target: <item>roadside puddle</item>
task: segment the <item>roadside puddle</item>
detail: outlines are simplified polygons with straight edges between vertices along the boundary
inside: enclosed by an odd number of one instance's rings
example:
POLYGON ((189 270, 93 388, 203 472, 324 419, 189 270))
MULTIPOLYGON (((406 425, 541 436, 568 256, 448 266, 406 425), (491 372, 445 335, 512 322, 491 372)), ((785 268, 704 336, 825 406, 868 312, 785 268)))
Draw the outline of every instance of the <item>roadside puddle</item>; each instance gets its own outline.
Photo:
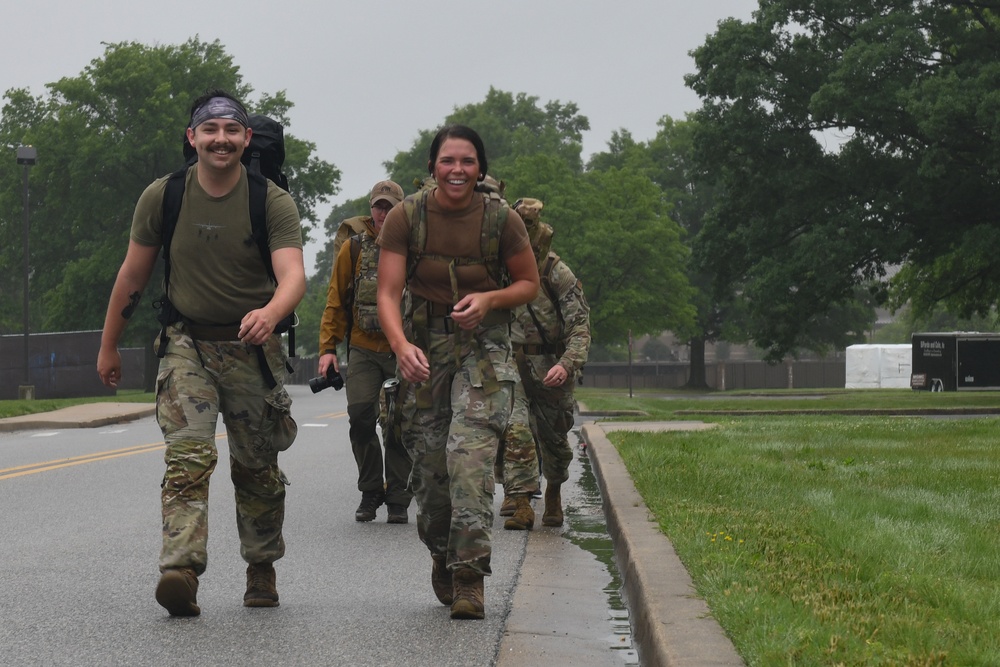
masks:
POLYGON ((603 508, 603 500, 577 425, 570 433, 571 440, 575 438, 577 443, 573 465, 580 465, 580 471, 577 477, 578 489, 572 498, 564 499, 565 506, 564 510, 568 528, 564 534, 576 545, 593 554, 606 569, 611 578, 610 583, 603 589, 607 599, 609 633, 607 640, 609 648, 621 657, 623 665, 640 665, 639 656, 633 644, 629 613, 622 595, 623 583, 615 559, 613 543, 608 533, 603 508))

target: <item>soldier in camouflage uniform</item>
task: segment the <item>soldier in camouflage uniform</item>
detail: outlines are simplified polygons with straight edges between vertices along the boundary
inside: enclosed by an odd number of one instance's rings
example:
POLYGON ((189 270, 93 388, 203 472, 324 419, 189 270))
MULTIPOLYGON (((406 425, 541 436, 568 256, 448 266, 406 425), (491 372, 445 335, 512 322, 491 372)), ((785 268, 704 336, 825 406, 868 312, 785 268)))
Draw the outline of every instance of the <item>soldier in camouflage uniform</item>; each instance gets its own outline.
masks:
POLYGON ((379 398, 383 382, 397 375, 395 359, 379 323, 376 310, 378 248, 376 238, 389 211, 403 199, 403 189, 394 181, 380 181, 374 185, 370 193, 371 216, 362 217, 364 232, 348 238, 335 258, 320 328, 318 373, 324 377, 331 367, 340 373, 337 346, 346 341, 350 344, 346 383, 351 442, 358 469, 358 489, 363 496, 355 514, 355 521, 367 522, 375 519, 377 510, 384 502, 387 506, 387 523, 404 524, 408 522, 407 509, 412 497, 407 485, 412 465, 409 454, 395 436, 395 428, 383 428, 381 444, 375 428, 380 415, 379 398))
MULTIPOLYGON (((271 261, 277 284, 272 283, 256 243, 244 243, 251 229, 248 175, 240 160, 252 133, 244 106, 225 91, 211 91, 193 103, 187 138, 198 154, 198 162, 187 170, 181 210, 171 244, 172 273, 160 318, 164 323, 162 355, 157 381, 157 420, 164 436, 166 469, 161 486, 162 543, 156 599, 173 616, 195 616, 201 612, 196 600, 198 577, 206 571, 209 480, 217 464, 216 427, 220 413, 226 426, 242 556, 248 564, 244 606, 278 607, 273 563, 285 554, 282 533, 286 479, 277 464, 278 453, 291 445, 297 430, 290 413, 290 399, 282 384, 288 364, 280 336, 272 335, 276 326, 290 315, 306 291, 300 223, 294 200, 274 183, 266 181, 267 230, 271 261)), ((98 372, 105 385, 115 387, 121 377, 121 358, 116 346, 145 289, 162 244, 163 202, 167 177, 148 186, 136 205, 128 250, 110 296, 98 359, 98 372)))
POLYGON ((510 309, 531 300, 537 292, 537 271, 523 223, 499 196, 474 190, 486 174, 487 162, 482 140, 472 129, 462 126, 443 127, 432 141, 428 166, 438 185, 408 197, 388 214, 380 238, 378 308, 379 320, 394 352, 405 388, 401 393, 403 442, 413 455, 412 487, 417 504, 417 533, 432 555, 431 585, 439 601, 450 606, 452 619, 484 618, 483 577, 490 574, 494 474, 493 467, 500 435, 507 425, 516 375, 509 338, 510 309), (401 294, 405 285, 411 297, 404 319, 400 312, 401 294), (509 284, 502 279, 503 268, 510 276, 509 284))
POLYGON ((540 274, 541 288, 533 302, 517 307, 510 332, 517 365, 529 408, 530 434, 526 434, 513 417, 504 438, 504 468, 505 500, 500 513, 510 512, 511 516, 505 527, 512 529, 530 528, 534 518, 529 502, 532 489, 528 477, 536 478, 535 448, 540 449, 541 469, 546 481, 545 502, 542 523, 547 526, 561 526, 563 521, 560 487, 567 480, 572 451, 567 435, 574 422, 574 387, 588 356, 590 343, 589 308, 580 282, 565 263, 549 249, 552 236, 551 227, 539 219, 543 202, 528 198, 517 201, 515 208, 525 222, 540 274))

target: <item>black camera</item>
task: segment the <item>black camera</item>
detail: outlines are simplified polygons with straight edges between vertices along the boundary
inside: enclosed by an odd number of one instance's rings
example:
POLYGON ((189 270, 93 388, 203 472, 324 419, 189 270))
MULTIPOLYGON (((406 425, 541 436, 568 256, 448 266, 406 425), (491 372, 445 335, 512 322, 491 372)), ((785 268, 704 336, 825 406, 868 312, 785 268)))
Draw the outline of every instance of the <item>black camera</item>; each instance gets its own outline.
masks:
POLYGON ((328 367, 326 375, 312 378, 308 382, 309 387, 313 393, 317 393, 332 386, 337 391, 341 390, 344 385, 344 380, 340 373, 337 372, 332 365, 328 367))

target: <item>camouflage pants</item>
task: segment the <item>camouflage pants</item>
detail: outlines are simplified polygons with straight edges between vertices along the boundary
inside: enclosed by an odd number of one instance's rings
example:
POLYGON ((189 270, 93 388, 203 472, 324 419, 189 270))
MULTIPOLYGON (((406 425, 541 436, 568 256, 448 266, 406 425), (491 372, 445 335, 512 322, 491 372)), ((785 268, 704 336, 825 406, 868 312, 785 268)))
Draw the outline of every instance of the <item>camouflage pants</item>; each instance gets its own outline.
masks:
POLYGON ((505 495, 524 494, 534 494, 539 488, 538 478, 540 471, 535 440, 530 424, 529 402, 522 382, 518 381, 515 385, 512 411, 510 421, 501 441, 496 464, 497 474, 503 481, 505 495))
MULTIPOLYGON (((575 400, 573 394, 575 379, 571 375, 561 387, 547 387, 541 381, 553 364, 552 358, 546 355, 528 355, 518 365, 529 407, 529 423, 541 460, 541 473, 549 483, 560 484, 568 480, 568 470, 573 458, 573 452, 567 436, 574 423, 575 400)), ((514 459, 513 465, 522 467, 530 465, 523 454, 519 459, 514 459)), ((505 474, 526 475, 528 471, 518 472, 508 472, 505 468, 505 474)))
POLYGON ((423 384, 407 386, 403 395, 402 428, 404 443, 414 459, 411 485, 417 504, 417 534, 433 555, 445 555, 450 568, 469 567, 484 575, 491 575, 491 531, 493 520, 494 461, 500 436, 506 427, 510 415, 513 387, 516 376, 506 327, 478 328, 475 335, 460 331, 451 333, 429 331, 422 339, 431 368, 431 378, 423 384), (481 359, 489 358, 497 383, 484 382, 481 359))
POLYGON ((191 567, 200 575, 207 567, 208 509, 209 481, 218 461, 215 432, 220 413, 226 427, 242 557, 249 563, 270 563, 282 557, 285 549, 282 532, 286 480, 277 463, 278 452, 291 446, 297 429, 290 415, 291 400, 283 386, 286 360, 280 336, 272 336, 263 347, 267 362, 278 384, 271 390, 263 379, 255 347, 238 342, 193 341, 178 324, 167 329, 170 339, 157 376, 157 419, 166 444, 166 469, 161 486, 163 529, 159 568, 191 567))
POLYGON ((380 414, 379 396, 383 382, 396 376, 396 358, 390 353, 380 353, 357 347, 351 347, 345 383, 348 403, 349 431, 352 448, 358 468, 358 491, 385 491, 387 503, 409 506, 413 493, 407 489, 412 465, 410 454, 396 438, 392 429, 383 429, 384 457, 376 428, 380 414))

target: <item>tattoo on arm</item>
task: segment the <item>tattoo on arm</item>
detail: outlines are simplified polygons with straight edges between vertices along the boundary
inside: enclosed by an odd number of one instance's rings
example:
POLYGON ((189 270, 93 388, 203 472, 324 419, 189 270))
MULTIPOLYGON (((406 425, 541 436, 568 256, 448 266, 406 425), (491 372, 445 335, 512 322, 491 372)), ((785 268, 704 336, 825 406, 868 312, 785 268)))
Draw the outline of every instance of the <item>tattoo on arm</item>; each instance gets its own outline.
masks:
POLYGON ((130 319, 139 303, 141 298, 141 293, 137 291, 129 294, 129 304, 122 310, 121 314, 124 319, 130 319))

